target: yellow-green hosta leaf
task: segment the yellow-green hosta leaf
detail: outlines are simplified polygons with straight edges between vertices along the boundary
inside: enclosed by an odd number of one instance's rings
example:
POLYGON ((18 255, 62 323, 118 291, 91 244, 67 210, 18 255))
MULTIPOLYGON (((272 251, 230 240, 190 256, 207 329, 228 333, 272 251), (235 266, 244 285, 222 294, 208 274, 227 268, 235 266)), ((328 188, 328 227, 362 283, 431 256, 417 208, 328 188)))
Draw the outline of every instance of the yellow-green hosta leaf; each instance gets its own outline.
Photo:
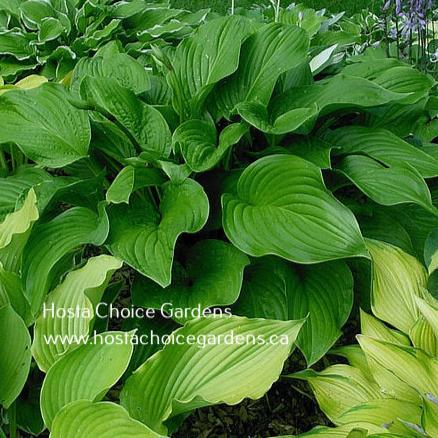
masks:
POLYGON ((438 399, 435 395, 431 394, 427 394, 423 400, 423 408, 422 425, 426 433, 431 437, 438 436, 438 399))
POLYGON ((31 359, 30 347, 31 341, 30 335, 26 326, 23 321, 14 310, 11 305, 0 307, 0 331, 1 335, 0 340, 0 403, 3 407, 8 408, 18 396, 22 390, 27 379, 30 367, 31 359))
POLYGON ((360 335, 358 338, 360 344, 368 360, 371 371, 373 372, 373 361, 388 371, 407 385, 417 391, 421 397, 428 393, 438 393, 438 360, 430 356, 421 350, 411 347, 397 345, 360 335))
POLYGON ((157 433, 167 434, 167 428, 163 423, 175 416, 189 412, 196 408, 219 403, 238 404, 245 398, 258 399, 267 391, 280 374, 284 363, 289 354, 304 321, 278 321, 244 318, 234 316, 219 318, 209 317, 188 322, 184 327, 174 332, 174 336, 182 337, 183 342, 166 345, 163 349, 146 361, 127 381, 121 393, 121 402, 133 418, 140 420, 157 433), (207 339, 214 339, 216 344, 206 343, 203 349, 201 344, 187 342, 189 335, 194 336, 197 342, 203 343, 207 339), (260 337, 265 340, 264 344, 249 342, 241 342, 260 337), (231 336, 242 336, 240 343, 232 342, 231 336), (268 340, 273 336, 282 342, 275 345, 268 340))
POLYGON ((424 292, 424 298, 416 297, 415 298, 416 303, 421 314, 429 323, 435 335, 438 337, 438 302, 426 289, 424 292))
POLYGON ((290 435, 286 436, 272 437, 273 438, 327 438, 372 438, 391 438, 400 437, 400 435, 395 435, 387 433, 384 428, 371 424, 362 424, 360 428, 358 428, 348 425, 334 428, 318 426, 308 432, 294 436, 290 435), (380 431, 385 435, 379 435, 380 431), (372 432, 372 435, 367 434, 372 432))
POLYGON ((368 314, 362 310, 360 311, 361 331, 363 335, 371 337, 388 342, 396 344, 405 345, 410 345, 409 338, 404 334, 396 330, 392 329, 388 327, 382 322, 373 316, 368 314))
POLYGON ((341 329, 350 314, 353 303, 353 277, 346 263, 342 261, 331 262, 309 266, 295 266, 278 258, 270 257, 265 257, 254 262, 246 270, 245 281, 238 301, 233 308, 233 313, 255 318, 290 320, 308 317, 308 321, 301 330, 296 343, 305 356, 308 366, 318 361, 333 345, 341 334, 341 329))
POLYGON ((313 164, 295 156, 281 155, 272 155, 258 160, 246 168, 240 177, 237 186, 236 193, 225 193, 222 198, 224 230, 227 236, 235 246, 250 255, 259 257, 264 255, 273 254, 294 262, 308 264, 358 256, 368 257, 367 251, 356 220, 351 211, 338 201, 325 187, 320 169, 313 164))
POLYGON ((337 154, 365 154, 376 160, 381 162, 388 166, 398 166, 402 163, 407 163, 414 167, 424 178, 433 177, 438 175, 438 160, 429 155, 418 148, 408 143, 389 131, 384 129, 364 127, 362 126, 348 126, 337 129, 327 136, 326 140, 336 147, 340 148, 337 154))
POLYGON ((390 324, 403 332, 408 333, 419 317, 419 313, 415 300, 416 296, 422 297, 424 294, 423 290, 427 287, 427 273, 424 267, 415 258, 396 247, 386 243, 367 239, 366 244, 372 259, 372 282, 371 303, 374 314, 380 319, 390 324))
POLYGON ((17 88, 22 89, 31 89, 36 88, 49 81, 47 78, 43 76, 32 74, 22 79, 13 85, 0 86, 0 95, 8 91, 8 90, 12 90, 17 88))
POLYGON ((314 393, 320 407, 330 420, 336 424, 339 418, 349 410, 358 405, 374 400, 385 398, 377 385, 369 380, 360 370, 350 366, 341 364, 331 366, 320 372, 316 372, 310 369, 287 376, 294 379, 298 379, 307 381, 311 387, 314 393))
POLYGON ((349 425, 354 427, 363 423, 375 424, 377 426, 382 426, 390 432, 403 434, 406 430, 405 425, 399 420, 413 424, 419 425, 421 421, 422 408, 417 404, 391 399, 374 400, 354 407, 337 418, 336 425, 349 425))
POLYGON ((26 295, 30 302, 32 311, 34 315, 38 313, 50 288, 52 279, 51 274, 61 260, 81 245, 88 244, 102 245, 108 234, 108 219, 105 211, 102 208, 99 215, 86 208, 80 207, 74 207, 62 213, 48 222, 39 224, 34 227, 25 248, 23 259, 22 277, 24 282, 26 295))
POLYGON ((382 205, 388 206, 406 203, 414 203, 437 215, 438 211, 432 204, 432 199, 428 186, 418 171, 413 167, 408 164, 399 163, 399 164, 386 167, 373 159, 366 156, 358 155, 351 155, 344 158, 339 164, 338 169, 360 189, 364 193, 374 201, 382 205))
POLYGON ((95 307, 100 301, 104 291, 114 271, 122 267, 122 262, 107 254, 89 259, 85 266, 69 273, 61 284, 48 295, 43 306, 43 311, 35 322, 32 349, 32 354, 41 370, 47 372, 51 365, 55 362, 66 352, 77 347, 79 342, 68 342, 56 344, 47 342, 48 337, 55 336, 75 337, 79 340, 90 333, 91 323, 95 315, 95 307))
MULTIPOLYGON (((154 282, 144 277, 138 277, 134 283, 131 294, 133 305, 158 309, 166 303, 167 309, 193 309, 199 306, 202 310, 211 307, 226 306, 234 303, 239 296, 243 280, 243 273, 246 266, 250 264, 249 258, 232 245, 219 240, 208 239, 199 241, 185 253, 183 263, 174 263, 172 284, 166 288, 162 288, 154 282)), ((244 315, 250 317, 253 315, 244 315)))
POLYGON ((37 201, 34 189, 30 188, 22 206, 14 212, 7 215, 0 224, 0 261, 7 270, 16 271, 20 263, 23 248, 26 243, 29 236, 29 232, 34 222, 38 220, 39 216, 37 205, 37 201))
POLYGON ((196 172, 203 172, 209 170, 217 164, 228 149, 239 142, 242 137, 248 132, 248 126, 243 123, 234 123, 224 128, 218 136, 215 125, 209 122, 201 120, 189 120, 178 127, 174 132, 172 141, 174 149, 181 152, 186 162, 191 169, 196 172))
POLYGON ((330 350, 329 354, 331 354, 345 358, 352 367, 359 369, 366 378, 371 381, 374 381, 373 377, 367 363, 366 357, 363 352, 359 345, 355 344, 354 345, 350 345, 338 347, 330 350))
POLYGON ((140 422, 131 418, 128 413, 122 406, 109 402, 103 402, 93 403, 92 401, 80 400, 68 404, 58 412, 53 422, 51 431, 50 438, 77 438, 79 430, 82 438, 89 438, 96 437, 103 438, 164 438, 163 436, 156 433, 140 422))
POLYGON ((411 338, 413 346, 417 348, 421 349, 432 356, 438 356, 438 340, 430 324, 424 317, 420 316, 416 323, 412 326, 409 336, 411 338))
POLYGON ((131 340, 131 334, 126 332, 106 332, 94 336, 85 344, 63 355, 49 370, 45 377, 41 391, 41 411, 46 426, 51 429, 52 422, 59 410, 70 403, 79 400, 100 401, 105 394, 119 379, 127 368, 132 354, 133 346, 131 340))
POLYGON ((39 164, 51 167, 61 167, 71 163, 87 155, 90 141, 90 125, 87 113, 72 106, 69 102, 69 95, 63 86, 51 82, 29 90, 12 90, 0 96, 0 143, 16 143, 27 157, 39 164))
POLYGON ((129 206, 121 205, 111 206, 109 210, 110 224, 110 232, 107 244, 113 255, 119 258, 147 277, 153 280, 163 287, 167 287, 171 281, 171 273, 175 244, 181 233, 194 233, 200 231, 207 221, 209 209, 208 199, 201 185, 190 178, 180 183, 167 182, 162 188, 162 195, 159 210, 149 200, 133 199, 129 206))

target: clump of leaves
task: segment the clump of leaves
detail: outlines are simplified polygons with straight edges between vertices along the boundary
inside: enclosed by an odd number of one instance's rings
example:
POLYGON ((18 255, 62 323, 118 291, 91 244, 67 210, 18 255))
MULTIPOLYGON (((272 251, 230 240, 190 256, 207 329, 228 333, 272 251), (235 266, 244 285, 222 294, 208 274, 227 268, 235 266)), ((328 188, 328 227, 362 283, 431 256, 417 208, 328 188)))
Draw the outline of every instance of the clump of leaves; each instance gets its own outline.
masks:
POLYGON ((434 79, 376 49, 333 65, 332 50, 314 60, 314 33, 280 18, 278 22, 263 23, 241 15, 211 18, 176 44, 155 44, 151 56, 134 58, 117 44, 106 44, 92 57, 82 57, 61 84, 36 76, 3 87, 0 97, 0 221, 0 324, 3 334, 0 359, 0 400, 12 431, 17 427, 37 435, 47 427, 53 437, 72 438, 79 428, 87 436, 169 436, 193 409, 218 403, 237 404, 245 398, 259 399, 278 378, 294 344, 298 347, 311 367, 336 343, 353 307, 353 288, 363 283, 369 261, 385 270, 386 259, 377 263, 368 238, 394 243, 412 254, 422 251, 428 232, 437 227, 438 216, 433 194, 438 167, 434 128, 436 99, 434 79), (121 304, 145 309, 167 309, 172 320, 130 318, 116 330, 98 315, 98 305, 116 301, 120 285, 110 281, 123 266, 130 271, 121 304), (156 347, 132 344, 136 336, 151 329, 163 334, 204 339, 230 335, 287 338, 287 344, 247 343, 193 345, 188 343, 156 347), (60 311, 77 310, 74 319, 42 313, 46 306, 60 311), (203 315, 218 310, 231 310, 223 318, 203 315), (16 418, 15 414, 24 403, 31 414, 16 418), (48 343, 54 336, 65 342, 48 343), (193 309, 204 314, 196 319, 193 309))

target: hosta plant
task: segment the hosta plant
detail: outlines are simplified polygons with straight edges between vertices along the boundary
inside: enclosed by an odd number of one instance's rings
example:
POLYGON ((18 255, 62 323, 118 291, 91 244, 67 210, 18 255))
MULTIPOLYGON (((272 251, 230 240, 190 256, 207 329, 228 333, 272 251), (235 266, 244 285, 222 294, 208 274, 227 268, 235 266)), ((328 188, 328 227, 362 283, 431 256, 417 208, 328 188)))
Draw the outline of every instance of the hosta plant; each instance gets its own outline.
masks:
MULTIPOLYGON (((379 241, 369 240, 367 244, 372 257, 372 279, 371 304, 373 315, 361 311, 361 335, 357 336, 359 344, 336 348, 332 353, 347 359, 350 365, 335 364, 320 372, 308 370, 294 374, 289 377, 305 380, 309 383, 319 404, 330 420, 340 428, 326 432, 335 436, 347 436, 352 429, 360 427, 371 432, 376 428, 382 428, 384 432, 403 437, 435 437, 438 432, 438 388, 436 383, 438 374, 438 302, 427 289, 428 271, 418 260, 397 247, 379 241)), ((426 243, 425 259, 431 275, 436 270, 436 236, 434 232, 426 243)), ((303 436, 319 436, 321 428, 303 436)))
MULTIPOLYGON (((3 429, 13 435, 18 428, 37 436, 48 429, 53 437, 75 437, 79 428, 88 436, 170 436, 194 409, 220 403, 237 404, 245 398, 260 399, 278 378, 295 344, 309 367, 319 361, 336 343, 353 307, 354 291, 366 283, 367 265, 372 261, 375 273, 384 276, 405 254, 375 240, 387 241, 414 255, 422 251, 429 232, 437 227, 436 186, 438 163, 433 126, 436 120, 435 80, 377 49, 331 64, 329 51, 315 60, 315 45, 327 20, 318 20, 317 31, 295 24, 293 12, 274 22, 239 15, 209 18, 192 33, 202 14, 190 17, 190 28, 154 43, 136 31, 137 45, 133 46, 127 27, 118 43, 110 41, 94 53, 87 52, 62 79, 32 74, 12 84, 8 77, 0 95, 0 328, 0 395, 3 429), (138 345, 138 337, 152 330, 168 337, 200 340, 194 344, 138 345), (135 313, 119 319, 101 313, 102 306, 157 312, 157 317, 137 317, 135 313), (283 339, 285 343, 251 342, 212 343, 207 340, 231 335, 283 339)), ((422 303, 415 301, 395 327, 411 335, 409 325, 427 295, 421 291, 422 303)), ((416 280, 425 288, 427 278, 416 262, 416 277, 396 285, 404 295, 416 280)), ((389 322, 383 294, 376 298, 377 317, 389 322)), ((166 6, 142 17, 141 23, 164 13, 181 15, 166 6)), ((118 4, 125 14, 138 14, 137 2, 118 4)), ((325 51, 330 41, 321 42, 325 51)))

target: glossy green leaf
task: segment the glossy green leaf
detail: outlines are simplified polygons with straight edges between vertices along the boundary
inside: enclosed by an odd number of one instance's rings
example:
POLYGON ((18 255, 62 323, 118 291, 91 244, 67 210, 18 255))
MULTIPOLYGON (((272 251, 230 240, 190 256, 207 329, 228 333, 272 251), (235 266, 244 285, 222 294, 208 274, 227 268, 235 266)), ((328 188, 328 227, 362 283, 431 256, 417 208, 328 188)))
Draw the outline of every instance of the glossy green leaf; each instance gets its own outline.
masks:
POLYGON ((400 166, 400 163, 407 163, 414 167, 424 178, 433 177, 438 175, 438 161, 418 148, 406 142, 389 131, 384 129, 369 128, 360 126, 348 126, 336 130, 326 137, 332 145, 341 148, 336 154, 358 154, 363 153, 383 163, 388 166, 400 166))
POLYGON ((438 214, 438 210, 432 204, 431 194, 427 185, 424 180, 416 169, 403 163, 386 167, 374 160, 366 156, 358 155, 350 155, 343 159, 337 168, 348 178, 363 192, 374 201, 383 205, 394 205, 406 203, 414 203, 430 211, 434 214, 438 214))
POLYGON ((173 147, 181 152, 186 162, 191 169, 196 172, 203 172, 209 170, 217 164, 228 149, 239 142, 242 137, 248 132, 248 127, 242 123, 236 123, 226 126, 218 136, 215 126, 208 122, 200 120, 190 120, 179 126, 173 135, 173 147))
POLYGON ((255 102, 266 106, 270 100, 275 84, 281 74, 296 67, 302 63, 307 54, 309 40, 306 32, 296 26, 277 23, 269 23, 259 28, 257 32, 250 36, 242 47, 238 70, 225 82, 216 89, 214 96, 216 113, 228 116, 234 109, 236 105, 242 102, 255 102))
POLYGON ((92 58, 81 58, 74 69, 71 84, 72 90, 79 95, 80 85, 85 76, 90 76, 94 78, 110 78, 114 79, 122 86, 129 89, 136 94, 142 93, 150 89, 150 76, 142 65, 129 55, 123 53, 119 53, 109 56, 96 56, 92 58))
POLYGON ((247 167, 239 178, 236 194, 225 193, 222 198, 223 212, 223 225, 226 234, 233 244, 243 251, 254 256, 273 254, 295 262, 307 264, 358 256, 367 257, 367 252, 357 223, 352 213, 344 206, 325 188, 320 169, 314 165, 296 156, 274 155, 259 160, 247 167))
POLYGON ((146 168, 127 166, 120 171, 109 188, 106 194, 106 202, 115 204, 124 203, 129 204, 129 200, 132 193, 141 188, 152 186, 159 186, 165 183, 166 179, 163 173, 159 169, 153 168, 146 168))
POLYGON ((238 112, 247 122, 264 132, 278 135, 296 131, 304 125, 303 129, 307 131, 311 129, 317 117, 329 114, 340 109, 353 110, 359 108, 366 108, 384 104, 402 99, 406 95, 387 90, 369 80, 342 75, 338 75, 327 80, 310 85, 293 88, 273 99, 269 106, 252 103, 245 103, 238 106, 238 112))
POLYGON ((63 355, 49 370, 44 380, 41 392, 41 411, 46 426, 50 429, 56 414, 65 406, 72 402, 80 400, 98 401, 103 398, 108 389, 116 383, 128 366, 132 351, 131 334, 127 332, 107 332, 95 336, 87 343, 63 355))
POLYGON ((90 401, 80 400, 68 404, 58 412, 53 422, 50 438, 76 438, 79 430, 83 437, 112 438, 116 436, 120 438, 164 438, 163 436, 151 431, 148 427, 136 420, 132 419, 123 407, 114 403, 106 402, 93 403, 90 401))
POLYGON ((291 321, 285 322, 266 320, 241 318, 234 316, 227 318, 218 318, 210 317, 189 322, 175 333, 185 339, 192 334, 196 339, 195 343, 169 344, 143 364, 127 381, 121 393, 121 403, 133 417, 140 420, 157 433, 167 434, 167 428, 163 423, 175 416, 187 413, 196 408, 224 402, 231 405, 238 404, 245 398, 259 399, 266 392, 279 375, 304 321, 291 321), (261 336, 265 343, 257 345, 253 342, 245 342, 245 336, 255 337, 261 336), (223 340, 213 345, 207 342, 202 348, 203 336, 223 340), (244 342, 226 341, 233 332, 236 337, 242 335, 244 342), (277 336, 277 342, 282 338, 282 342, 275 345, 269 341, 269 336, 277 336))
POLYGON ((209 210, 208 199, 201 186, 193 180, 187 179, 181 183, 166 183, 163 187, 161 202, 158 209, 148 200, 133 199, 129 206, 121 205, 114 206, 109 209, 110 223, 110 232, 107 244, 113 255, 122 260, 163 287, 167 287, 171 281, 171 272, 174 250, 177 238, 183 233, 194 233, 200 230, 206 223, 209 210))
POLYGON ((53 84, 44 84, 37 88, 26 90, 12 90, 0 96, 0 143, 10 142, 16 143, 27 157, 41 165, 52 167, 61 167, 71 163, 87 155, 90 141, 90 125, 86 112, 73 107, 69 102, 69 95, 62 85, 53 84))
POLYGON ((176 50, 171 69, 167 78, 169 83, 173 90, 173 104, 175 109, 182 117, 187 118, 191 115, 202 114, 203 103, 215 84, 222 79, 230 75, 237 69, 242 42, 249 34, 252 26, 249 21, 241 17, 233 16, 231 17, 222 17, 211 21, 203 25, 191 36, 182 41, 176 50))
POLYGON ((35 323, 32 353, 41 371, 47 372, 52 364, 68 351, 77 347, 79 342, 69 341, 75 337, 79 340, 89 334, 92 322, 95 316, 95 310, 114 271, 122 267, 122 263, 113 257, 104 255, 89 259, 85 266, 69 273, 63 282, 50 293, 44 303, 42 312, 35 323), (57 344, 46 342, 52 336, 64 336, 67 341, 57 344))
POLYGON ((27 327, 11 306, 7 305, 0 308, 0 331, 2 335, 0 343, 0 405, 7 408, 11 405, 21 392, 25 384, 30 369, 31 357, 30 349, 31 339, 27 327))
POLYGON ((110 118, 115 118, 129 136, 132 141, 142 150, 157 154, 160 157, 166 158, 169 155, 171 147, 171 134, 167 123, 165 119, 157 109, 143 102, 130 90, 121 86, 116 79, 99 77, 92 77, 88 76, 81 82, 81 95, 87 100, 88 104, 100 111, 106 116, 110 118))
POLYGON ((196 309, 199 305, 202 310, 209 307, 230 305, 234 303, 239 296, 243 280, 243 270, 250 263, 248 257, 230 244, 217 240, 200 240, 184 254, 184 261, 180 263, 175 262, 174 266, 172 284, 165 289, 150 280, 143 277, 138 277, 132 288, 132 301, 137 306, 159 309, 166 303, 166 310, 177 309, 196 309))
POLYGON ((25 292, 31 304, 31 308, 34 315, 39 312, 52 281, 51 274, 62 259, 80 246, 86 244, 102 245, 108 234, 108 220, 105 210, 101 211, 99 215, 88 209, 80 207, 75 207, 64 212, 48 222, 39 224, 35 226, 25 248, 23 262, 22 275, 25 287, 25 292))
POLYGON ((343 262, 333 262, 312 266, 300 267, 291 265, 281 260, 274 258, 262 258, 247 268, 246 280, 239 299, 233 309, 236 313, 251 317, 285 320, 290 320, 308 317, 308 321, 303 327, 297 339, 296 343, 305 356, 309 366, 316 362, 330 349, 341 334, 340 329, 345 323, 350 313, 353 302, 353 278, 348 266, 343 262))

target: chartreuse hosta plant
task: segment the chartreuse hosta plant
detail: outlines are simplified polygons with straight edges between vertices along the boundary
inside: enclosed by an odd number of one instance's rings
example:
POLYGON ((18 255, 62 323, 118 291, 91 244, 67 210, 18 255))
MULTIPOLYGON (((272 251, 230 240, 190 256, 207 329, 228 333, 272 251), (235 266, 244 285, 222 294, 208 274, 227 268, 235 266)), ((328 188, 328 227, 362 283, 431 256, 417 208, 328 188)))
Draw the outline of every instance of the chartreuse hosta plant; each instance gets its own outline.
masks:
MULTIPOLYGON (((355 434, 388 432, 359 409, 349 411, 361 402, 372 402, 371 412, 400 412, 390 431, 414 434, 415 425, 427 432, 433 419, 436 393, 431 376, 411 382, 387 369, 395 355, 403 353, 403 371, 421 376, 422 367, 433 367, 435 347, 434 302, 425 289, 436 290, 435 284, 414 257, 422 255, 427 236, 438 226, 435 178, 438 174, 438 155, 433 140, 437 104, 434 79, 397 60, 387 58, 378 50, 332 64, 334 48, 315 60, 315 53, 330 46, 321 36, 341 17, 329 19, 306 11, 308 19, 297 22, 293 11, 280 11, 277 22, 239 15, 220 17, 176 12, 165 5, 147 7, 141 2, 102 5, 102 19, 95 22, 99 42, 79 60, 59 66, 57 75, 33 74, 11 84, 9 72, 0 95, 0 392, 2 431, 14 436, 18 428, 33 435, 49 432, 53 438, 76 437, 79 429, 88 437, 170 436, 194 409, 219 403, 237 404, 245 398, 259 399, 278 378, 295 344, 311 367, 334 346, 353 308, 354 286, 366 296, 366 269, 372 262, 374 279, 372 305, 375 316, 396 328, 391 330, 365 314, 361 345, 340 351, 355 360, 355 367, 336 366, 333 372, 346 388, 333 408, 317 391, 322 407, 334 422, 355 434), (130 312, 123 322, 101 314, 104 307, 163 311, 167 318, 135 318, 130 312), (158 334, 200 341, 153 346, 135 342, 152 327, 158 334), (110 34, 99 30, 110 10, 124 30, 118 42, 106 42, 110 34), (283 342, 217 342, 248 335, 256 339, 281 338, 283 342), (373 332, 386 333, 385 343, 373 332)), ((16 32, 33 42, 48 16, 29 26, 29 12, 10 15, 16 32)), ((75 16, 81 27, 101 6, 85 2, 75 16)), ((426 252, 429 265, 437 266, 432 233, 426 252)), ((21 3, 18 8, 42 12, 34 1, 21 3)), ((316 382, 320 377, 309 369, 298 376, 316 382)), ((29 45, 45 51, 43 43, 29 45)))
POLYGON ((340 428, 334 429, 319 428, 301 436, 349 436, 350 431, 360 428, 371 433, 378 429, 388 435, 404 437, 435 437, 438 433, 438 302, 427 289, 429 275, 435 271, 437 250, 435 232, 427 240, 425 256, 428 271, 416 258, 397 247, 380 241, 368 240, 367 245, 372 258, 372 275, 371 306, 373 315, 361 311, 361 335, 357 336, 359 344, 335 348, 332 353, 347 359, 350 365, 334 364, 319 373, 310 369, 288 376, 293 378, 306 380, 310 385, 320 406, 330 420, 340 428))

